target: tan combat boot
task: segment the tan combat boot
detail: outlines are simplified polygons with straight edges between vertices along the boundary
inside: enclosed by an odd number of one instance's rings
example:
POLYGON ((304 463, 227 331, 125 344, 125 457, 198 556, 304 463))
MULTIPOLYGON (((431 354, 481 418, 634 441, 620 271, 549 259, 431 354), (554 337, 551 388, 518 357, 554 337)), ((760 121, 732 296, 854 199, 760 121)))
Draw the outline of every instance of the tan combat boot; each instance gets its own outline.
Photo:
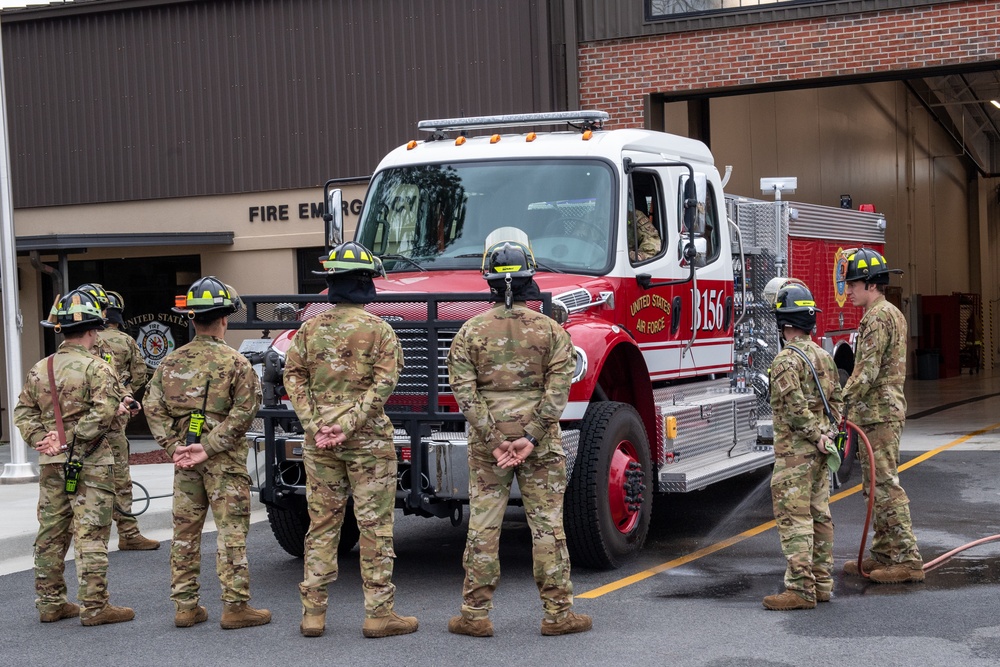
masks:
POLYGON ((69 602, 65 602, 57 609, 45 612, 40 612, 40 622, 45 623, 50 623, 65 619, 78 617, 80 613, 80 609, 78 605, 69 602))
POLYGON ((191 627, 199 623, 207 621, 208 617, 206 608, 200 605, 193 608, 183 609, 178 609, 175 614, 175 626, 179 628, 191 627))
POLYGON ((450 633, 477 637, 492 637, 494 633, 493 625, 489 618, 472 619, 461 615, 450 618, 447 628, 450 633))
POLYGON ((323 635, 325 631, 325 627, 326 611, 309 611, 303 610, 303 614, 300 629, 301 634, 306 637, 319 637, 323 635))
POLYGON ((126 607, 117 607, 109 604, 95 614, 85 618, 81 617, 81 623, 85 626, 93 626, 125 622, 133 620, 135 615, 133 609, 126 607))
POLYGON ((832 595, 832 591, 826 591, 816 590, 816 599, 817 603, 828 602, 831 600, 832 595))
POLYGON ((270 623, 271 619, 271 611, 264 609, 256 609, 251 607, 245 602, 238 603, 225 603, 224 606, 220 624, 223 629, 236 629, 264 625, 270 623))
POLYGON ((791 590, 787 590, 780 594, 767 596, 763 600, 763 606, 769 610, 786 611, 804 609, 814 609, 817 603, 814 601, 807 600, 791 590))
POLYGON ((418 630, 418 619, 414 617, 400 616, 392 610, 389 615, 375 618, 365 618, 362 630, 364 638, 381 638, 412 633, 418 630))
POLYGON ((897 564, 899 565, 886 566, 871 573, 870 578, 871 581, 882 584, 891 584, 924 582, 925 574, 922 567, 915 567, 911 564, 897 564))
POLYGON ((118 547, 120 551, 130 551, 134 550, 138 551, 153 550, 159 549, 160 545, 158 541, 147 538, 138 532, 128 535, 119 535, 118 547))
POLYGON ((563 619, 556 621, 548 619, 544 619, 541 624, 541 634, 544 636, 556 636, 584 632, 588 631, 592 629, 592 618, 588 615, 578 614, 569 611, 563 619))
MULTIPOLYGON (((869 574, 876 570, 888 567, 887 565, 873 558, 868 557, 863 559, 862 566, 865 573, 869 574)), ((846 574, 854 576, 860 576, 856 560, 846 561, 842 570, 846 574)))

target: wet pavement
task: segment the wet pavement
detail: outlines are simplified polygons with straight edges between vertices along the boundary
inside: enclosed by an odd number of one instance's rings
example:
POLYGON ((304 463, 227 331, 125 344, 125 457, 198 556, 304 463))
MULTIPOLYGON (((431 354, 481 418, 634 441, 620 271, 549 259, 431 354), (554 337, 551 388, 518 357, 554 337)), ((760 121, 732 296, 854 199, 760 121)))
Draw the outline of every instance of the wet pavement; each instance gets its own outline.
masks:
MULTIPOLYGON (((636 561, 612 573, 575 568, 576 611, 594 616, 594 631, 560 639, 539 637, 540 606, 531 571, 529 530, 519 509, 508 510, 501 549, 502 577, 493 614, 497 637, 479 640, 447 634, 446 623, 460 606, 465 525, 453 529, 447 521, 397 516, 395 577, 398 611, 419 616, 421 627, 416 635, 374 641, 361 638, 362 602, 357 550, 341 560, 341 579, 332 586, 327 636, 309 641, 298 635, 301 561, 287 556, 276 544, 266 523, 253 524, 248 544, 254 603, 271 608, 275 621, 267 627, 228 632, 219 629, 218 585, 214 576, 214 538, 206 535, 203 557, 203 600, 211 621, 187 630, 174 629, 169 599, 167 551, 111 553, 111 600, 135 607, 137 620, 120 626, 85 628, 71 621, 41 626, 32 612, 32 575, 27 570, 0 577, 0 609, 9 641, 2 651, 7 665, 76 660, 81 647, 95 641, 120 665, 271 665, 275 664, 394 665, 629 664, 769 667, 778 665, 993 666, 1000 662, 1000 542, 975 547, 928 574, 926 583, 884 587, 840 573, 843 562, 857 557, 866 506, 858 489, 860 466, 855 466, 852 479, 834 495, 836 576, 833 600, 810 611, 773 612, 762 609, 761 598, 781 590, 784 562, 772 522, 767 471, 759 471, 694 493, 657 498, 648 543, 636 561)), ((911 418, 904 430, 901 481, 910 497, 916 533, 925 561, 972 540, 1000 532, 1000 382, 1000 377, 965 377, 907 385, 911 418)))

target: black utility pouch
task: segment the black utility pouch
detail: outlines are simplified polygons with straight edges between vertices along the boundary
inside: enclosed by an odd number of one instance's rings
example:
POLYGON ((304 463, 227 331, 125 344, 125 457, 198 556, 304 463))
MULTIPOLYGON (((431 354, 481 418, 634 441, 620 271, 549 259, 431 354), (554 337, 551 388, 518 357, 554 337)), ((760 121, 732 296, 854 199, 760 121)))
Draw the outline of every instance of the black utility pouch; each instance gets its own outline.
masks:
POLYGON ((83 466, 82 462, 69 460, 63 463, 65 479, 65 493, 72 494, 77 492, 78 484, 80 479, 83 466))

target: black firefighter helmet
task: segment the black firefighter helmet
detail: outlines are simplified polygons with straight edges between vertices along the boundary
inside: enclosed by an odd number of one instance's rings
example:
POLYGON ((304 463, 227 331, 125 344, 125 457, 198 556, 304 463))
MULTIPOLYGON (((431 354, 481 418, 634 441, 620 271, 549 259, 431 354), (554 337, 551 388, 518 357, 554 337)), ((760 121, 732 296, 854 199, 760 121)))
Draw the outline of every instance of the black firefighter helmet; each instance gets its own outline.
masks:
POLYGON ((889 269, 885 257, 874 249, 864 247, 849 253, 844 280, 848 282, 863 281, 867 284, 888 284, 890 274, 903 274, 901 269, 889 269))
POLYGON ((208 315, 219 317, 230 315, 238 311, 241 306, 241 302, 234 290, 214 276, 207 276, 199 279, 191 285, 186 295, 177 296, 172 312, 185 315, 190 319, 194 319, 199 316, 208 315))
POLYGON ((813 331, 816 325, 816 314, 823 311, 817 307, 811 292, 803 283, 796 281, 790 281, 777 290, 774 306, 774 312, 779 330, 788 325, 808 333, 813 331))
POLYGON ((92 329, 103 329, 105 325, 101 304, 94 295, 89 292, 76 289, 61 297, 57 297, 50 311, 48 319, 41 322, 42 327, 54 329, 56 333, 83 332, 92 329))

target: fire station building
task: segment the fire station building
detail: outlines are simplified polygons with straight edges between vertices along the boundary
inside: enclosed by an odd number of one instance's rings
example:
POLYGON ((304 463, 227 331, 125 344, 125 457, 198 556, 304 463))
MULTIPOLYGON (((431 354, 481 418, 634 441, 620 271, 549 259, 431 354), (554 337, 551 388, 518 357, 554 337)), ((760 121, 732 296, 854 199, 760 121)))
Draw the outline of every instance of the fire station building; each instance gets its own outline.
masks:
POLYGON ((321 289, 314 270, 323 247, 322 186, 329 178, 341 181, 348 238, 362 208, 366 184, 383 153, 418 136, 420 119, 597 108, 611 113, 610 127, 646 127, 697 138, 710 145, 720 170, 733 166, 728 192, 761 199, 760 178, 795 176, 799 201, 836 206, 871 205, 887 219, 886 256, 905 273, 891 296, 909 318, 912 348, 935 347, 943 375, 969 370, 968 348, 978 345, 977 369, 995 366, 1000 330, 1000 5, 992 0, 723 0, 506 0, 81 0, 0 12, 23 361, 26 369, 58 343, 38 326, 56 294, 93 280, 124 295, 127 324, 154 368, 167 351, 187 341, 187 323, 170 312, 175 297, 200 275, 215 274, 243 293, 291 293, 321 289))

